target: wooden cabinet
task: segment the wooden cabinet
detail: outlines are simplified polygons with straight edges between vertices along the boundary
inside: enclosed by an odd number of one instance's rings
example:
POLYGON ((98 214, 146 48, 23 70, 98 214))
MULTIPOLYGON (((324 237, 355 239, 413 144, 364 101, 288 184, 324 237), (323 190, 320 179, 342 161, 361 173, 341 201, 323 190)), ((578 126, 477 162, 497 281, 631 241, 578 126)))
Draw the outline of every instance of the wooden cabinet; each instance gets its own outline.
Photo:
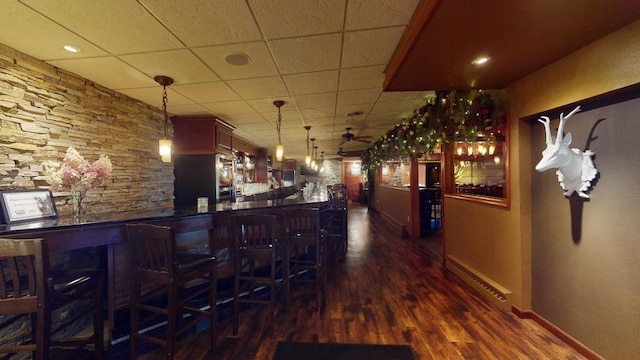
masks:
POLYGON ((233 135, 232 133, 234 129, 231 125, 225 123, 218 119, 216 119, 216 149, 220 151, 227 152, 231 152, 233 148, 233 135))
POLYGON ((266 149, 262 148, 258 149, 256 159, 256 182, 265 183, 269 183, 268 167, 269 169, 268 150, 266 149))
POLYGON ((208 116, 190 117, 172 117, 174 129, 174 152, 177 154, 213 154, 219 151, 230 152, 233 147, 233 138, 232 134, 234 127, 215 117, 208 116))

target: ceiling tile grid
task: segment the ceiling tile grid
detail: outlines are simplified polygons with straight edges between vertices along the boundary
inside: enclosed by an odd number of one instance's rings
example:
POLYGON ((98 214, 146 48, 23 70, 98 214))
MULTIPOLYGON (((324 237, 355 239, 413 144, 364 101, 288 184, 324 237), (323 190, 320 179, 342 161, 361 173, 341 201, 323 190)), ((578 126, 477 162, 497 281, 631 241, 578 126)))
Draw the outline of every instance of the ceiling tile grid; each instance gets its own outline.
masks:
MULTIPOLYGON (((168 89, 168 110, 173 115, 215 115, 236 127, 235 134, 259 147, 272 148, 277 142, 275 100, 283 100, 281 137, 287 147, 285 157, 300 159, 306 155, 306 125, 312 125, 311 135, 318 137, 318 146, 333 154, 340 146, 347 150, 365 149, 368 144, 352 142, 343 144, 341 136, 347 126, 377 137, 386 131, 382 127, 366 128, 367 117, 381 106, 400 111, 401 104, 375 106, 383 97, 384 70, 419 0, 277 0, 232 0, 171 2, 159 0, 80 2, 72 0, 7 0, 0 15, 0 42, 54 65, 153 106, 161 107, 163 88, 152 79, 156 74, 174 77, 174 83, 168 89), (247 65, 233 65, 226 60, 229 54, 246 59, 247 65), (80 52, 73 54, 60 49, 65 43, 80 47, 80 52), (363 111, 358 121, 348 118, 346 112, 363 111)), ((388 130, 397 116, 389 111, 388 130)), ((401 98, 403 105, 411 99, 401 98)))

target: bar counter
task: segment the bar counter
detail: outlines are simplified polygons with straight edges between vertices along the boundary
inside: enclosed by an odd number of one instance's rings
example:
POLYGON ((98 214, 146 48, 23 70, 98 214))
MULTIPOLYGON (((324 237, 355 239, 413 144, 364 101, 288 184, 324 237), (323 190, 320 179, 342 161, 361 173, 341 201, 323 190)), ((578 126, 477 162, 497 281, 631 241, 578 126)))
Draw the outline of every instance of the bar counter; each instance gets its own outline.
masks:
POLYGON ((233 276, 232 258, 230 248, 233 243, 233 237, 222 224, 228 224, 232 214, 254 211, 265 213, 288 207, 317 207, 322 208, 328 205, 328 193, 318 192, 306 197, 293 195, 285 199, 232 203, 219 203, 209 207, 208 211, 198 212, 196 208, 184 208, 155 211, 151 210, 105 214, 89 214, 85 221, 79 223, 74 221, 71 216, 62 216, 52 219, 4 225, 0 225, 0 238, 42 238, 47 244, 50 251, 67 257, 63 262, 69 263, 82 262, 83 251, 99 252, 102 263, 108 270, 108 318, 113 329, 114 311, 128 306, 129 292, 129 264, 127 248, 125 243, 126 237, 125 224, 142 222, 174 227, 180 251, 211 251, 219 258, 218 274, 220 278, 233 276))

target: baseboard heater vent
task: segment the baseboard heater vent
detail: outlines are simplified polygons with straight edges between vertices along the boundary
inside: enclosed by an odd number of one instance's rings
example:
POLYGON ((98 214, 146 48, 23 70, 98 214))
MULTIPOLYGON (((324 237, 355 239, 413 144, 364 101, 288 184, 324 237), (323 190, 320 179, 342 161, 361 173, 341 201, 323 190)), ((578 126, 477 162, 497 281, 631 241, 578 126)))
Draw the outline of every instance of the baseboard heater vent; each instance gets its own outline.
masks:
POLYGON ((486 276, 466 264, 453 256, 449 255, 447 257, 446 265, 447 269, 453 273, 479 293, 489 301, 504 311, 510 312, 512 307, 512 293, 498 284, 491 280, 486 276))

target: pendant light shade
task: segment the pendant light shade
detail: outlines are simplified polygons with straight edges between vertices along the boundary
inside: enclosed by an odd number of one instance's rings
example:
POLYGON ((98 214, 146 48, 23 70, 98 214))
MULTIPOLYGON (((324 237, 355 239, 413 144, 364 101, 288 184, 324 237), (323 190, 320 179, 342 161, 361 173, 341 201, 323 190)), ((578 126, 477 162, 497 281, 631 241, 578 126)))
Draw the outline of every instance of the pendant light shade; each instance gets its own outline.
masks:
POLYGON ((306 166, 310 166, 311 161, 311 157, 309 151, 309 143, 310 139, 309 136, 309 132, 311 128, 311 126, 306 126, 304 127, 307 132, 306 143, 307 149, 307 153, 305 158, 305 162, 306 166))
POLYGON ((172 141, 168 139, 164 138, 159 140, 159 153, 163 162, 171 162, 172 156, 172 141))
POLYGON ((276 160, 278 161, 282 161, 283 159, 284 151, 284 147, 282 144, 280 130, 281 132, 281 120, 282 122, 281 109, 280 111, 281 106, 285 104, 285 102, 281 100, 277 100, 272 103, 278 108, 278 115, 276 123, 276 127, 278 136, 278 144, 276 148, 276 160))
POLYGON ((312 147, 311 148, 312 153, 311 154, 309 157, 310 160, 308 166, 312 169, 313 169, 315 165, 314 152, 316 147, 314 145, 316 139, 315 138, 311 138, 312 147))
POLYGON ((169 139, 167 135, 168 133, 169 119, 167 111, 167 105, 168 99, 167 94, 166 87, 172 84, 174 80, 168 76, 158 75, 153 78, 156 82, 163 86, 162 108, 164 116, 164 133, 163 138, 159 140, 159 153, 161 157, 162 162, 171 162, 172 158, 172 140, 169 139))
POLYGON ((284 147, 282 144, 278 144, 276 148, 276 157, 277 161, 282 161, 283 159, 284 151, 284 147))

